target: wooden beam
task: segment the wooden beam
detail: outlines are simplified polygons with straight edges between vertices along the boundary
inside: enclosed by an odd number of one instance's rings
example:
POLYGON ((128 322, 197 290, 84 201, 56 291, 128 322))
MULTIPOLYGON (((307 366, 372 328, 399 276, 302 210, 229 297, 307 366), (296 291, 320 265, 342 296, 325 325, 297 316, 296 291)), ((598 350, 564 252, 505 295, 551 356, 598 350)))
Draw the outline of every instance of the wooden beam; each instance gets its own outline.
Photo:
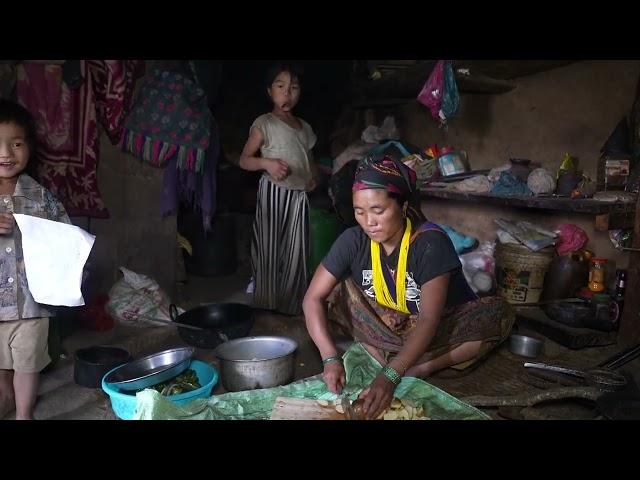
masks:
MULTIPOLYGON (((640 296, 638 292, 640 288, 640 251, 629 251, 629 261, 625 299, 618 337, 618 342, 622 347, 631 346, 640 342, 640 296)), ((633 235, 632 248, 640 248, 640 195, 636 206, 635 223, 633 235)))
POLYGON ((382 98, 380 99, 362 100, 354 102, 351 106, 355 109, 382 108, 389 108, 405 104, 412 102, 417 100, 414 98, 382 98))
MULTIPOLYGON (((363 104, 370 100, 403 99, 407 102, 416 98, 437 62, 430 60, 421 62, 407 67, 398 69, 385 75, 380 80, 364 80, 357 82, 356 87, 362 98, 358 98, 358 102, 363 104)), ((517 87, 514 83, 502 79, 492 78, 482 72, 471 70, 468 75, 458 72, 454 69, 458 88, 461 93, 477 93, 494 94, 505 93, 517 87)))
POLYGON ((497 79, 509 80, 550 70, 576 62, 568 60, 456 60, 454 63, 454 68, 468 68, 472 70, 497 79))

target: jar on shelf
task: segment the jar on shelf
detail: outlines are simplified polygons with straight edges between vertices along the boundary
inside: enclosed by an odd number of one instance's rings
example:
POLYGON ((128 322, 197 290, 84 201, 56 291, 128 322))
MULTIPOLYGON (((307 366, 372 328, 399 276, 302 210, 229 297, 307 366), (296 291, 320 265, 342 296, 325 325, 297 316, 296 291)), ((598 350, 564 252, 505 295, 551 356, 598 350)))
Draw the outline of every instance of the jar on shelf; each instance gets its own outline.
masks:
POLYGON ((605 289, 605 266, 608 259, 596 258, 591 259, 589 275, 589 282, 588 287, 590 291, 596 293, 603 292, 605 289))

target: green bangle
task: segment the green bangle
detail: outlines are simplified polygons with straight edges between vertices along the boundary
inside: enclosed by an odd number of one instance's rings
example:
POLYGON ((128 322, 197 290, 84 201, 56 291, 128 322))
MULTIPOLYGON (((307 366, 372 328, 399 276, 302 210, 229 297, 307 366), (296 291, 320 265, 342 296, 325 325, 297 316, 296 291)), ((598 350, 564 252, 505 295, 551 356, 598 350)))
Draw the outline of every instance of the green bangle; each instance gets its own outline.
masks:
POLYGON ((384 366, 380 372, 396 386, 401 382, 401 378, 397 371, 388 365, 384 366))
POLYGON ((333 361, 337 361, 342 362, 342 360, 341 356, 337 355, 333 355, 335 356, 330 356, 322 360, 322 364, 325 365, 333 361))

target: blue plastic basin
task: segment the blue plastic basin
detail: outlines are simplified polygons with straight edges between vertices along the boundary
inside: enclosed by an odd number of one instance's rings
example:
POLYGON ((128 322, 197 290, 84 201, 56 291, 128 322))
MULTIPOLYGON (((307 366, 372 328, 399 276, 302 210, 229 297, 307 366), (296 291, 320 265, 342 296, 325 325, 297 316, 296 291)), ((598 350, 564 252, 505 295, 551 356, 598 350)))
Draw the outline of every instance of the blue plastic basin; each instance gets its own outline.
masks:
MULTIPOLYGON (((219 374, 215 368, 204 362, 193 359, 189 368, 193 369, 196 373, 202 388, 176 395, 167 396, 166 398, 178 405, 182 405, 199 398, 208 398, 219 379, 219 374)), ((124 420, 131 420, 134 416, 137 402, 136 395, 130 393, 122 392, 117 388, 105 383, 104 378, 111 372, 108 372, 102 380, 102 389, 110 396, 112 408, 117 417, 124 420)))

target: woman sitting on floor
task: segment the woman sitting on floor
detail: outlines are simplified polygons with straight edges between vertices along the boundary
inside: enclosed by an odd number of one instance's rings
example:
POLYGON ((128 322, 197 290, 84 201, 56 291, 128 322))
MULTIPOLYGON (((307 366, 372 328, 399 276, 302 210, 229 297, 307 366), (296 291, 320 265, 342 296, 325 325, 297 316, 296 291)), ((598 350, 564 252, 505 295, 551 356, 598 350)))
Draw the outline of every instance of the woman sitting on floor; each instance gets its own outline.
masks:
POLYGON ((515 319, 514 311, 508 303, 497 297, 478 298, 469 287, 462 272, 460 261, 448 236, 439 226, 426 220, 420 211, 415 172, 400 162, 389 157, 379 159, 367 158, 361 161, 357 169, 353 186, 353 205, 358 225, 347 230, 338 238, 317 270, 305 295, 303 306, 307 328, 323 359, 324 370, 323 377, 330 391, 340 393, 345 384, 345 371, 328 326, 326 305, 329 301, 329 317, 354 336, 384 368, 360 396, 364 401, 363 409, 367 418, 375 418, 389 405, 402 376, 425 378, 437 371, 449 367, 463 369, 478 361, 507 337, 515 319))

